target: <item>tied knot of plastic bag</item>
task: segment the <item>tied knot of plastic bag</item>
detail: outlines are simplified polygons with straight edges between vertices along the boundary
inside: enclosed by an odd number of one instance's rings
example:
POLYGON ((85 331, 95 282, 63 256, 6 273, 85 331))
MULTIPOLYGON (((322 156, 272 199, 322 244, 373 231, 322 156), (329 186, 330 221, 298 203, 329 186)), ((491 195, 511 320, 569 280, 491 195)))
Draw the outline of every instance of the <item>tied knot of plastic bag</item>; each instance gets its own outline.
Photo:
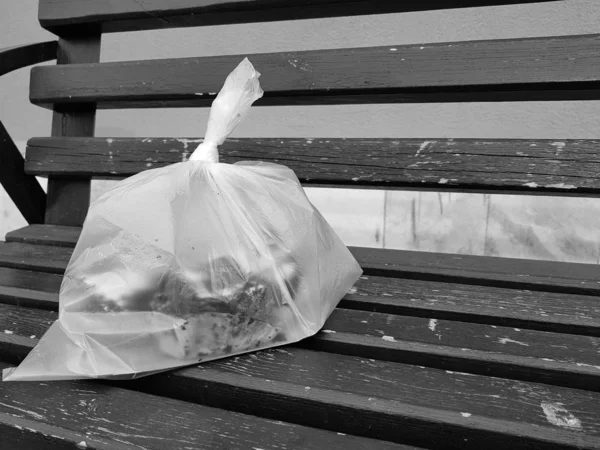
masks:
POLYGON ((262 97, 264 92, 260 86, 258 79, 260 75, 246 57, 227 78, 221 90, 212 104, 204 142, 200 144, 190 157, 191 161, 219 162, 218 148, 242 120, 249 110, 253 102, 262 97))

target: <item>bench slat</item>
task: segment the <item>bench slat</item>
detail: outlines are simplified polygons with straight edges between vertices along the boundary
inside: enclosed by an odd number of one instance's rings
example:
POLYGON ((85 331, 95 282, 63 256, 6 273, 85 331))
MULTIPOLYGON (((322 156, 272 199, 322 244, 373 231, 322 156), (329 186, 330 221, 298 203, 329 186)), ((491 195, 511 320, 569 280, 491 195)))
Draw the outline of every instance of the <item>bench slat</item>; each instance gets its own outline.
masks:
MULTIPOLYGON (((263 75, 260 80, 266 95, 255 104, 274 105, 391 102, 450 101, 600 99, 600 75, 597 70, 600 60, 600 35, 578 36, 481 41, 259 54, 249 56, 252 62, 263 75)), ((245 55, 118 62, 36 67, 32 69, 30 98, 33 103, 45 106, 96 102, 102 108, 192 106, 209 105, 226 77, 245 55)))
MULTIPOLYGON (((600 338, 517 329, 492 325, 470 323, 415 317, 408 317, 343 309, 336 309, 324 325, 324 331, 310 339, 299 342, 298 346, 317 350, 383 360, 424 365, 429 367, 573 387, 585 386, 589 390, 600 391, 600 338)), ((43 312, 7 305, 0 305, 0 333, 5 329, 11 333, 3 338, 9 341, 14 333, 31 337, 36 336, 36 328, 43 328, 56 319, 56 313, 52 311, 43 312)), ((16 353, 16 363, 26 355, 18 355, 18 349, 16 353)))
MULTIPOLYGON (((376 186, 425 189, 453 188, 471 192, 488 190, 492 192, 499 190, 528 194, 545 194, 560 192, 569 195, 597 194, 600 190, 600 140, 505 140, 449 139, 282 139, 229 139, 219 149, 221 161, 228 163, 244 160, 258 160, 284 164, 294 170, 304 184, 358 186, 376 186)), ((186 160, 202 139, 184 138, 33 138, 28 143, 25 170, 31 175, 122 177, 186 160)))
MULTIPOLYGON (((43 383, 31 382, 27 383, 1 383, 0 388, 2 399, 0 406, 0 430, 14 428, 20 431, 24 443, 39 437, 26 435, 35 433, 45 435, 48 440, 54 435, 70 442, 80 445, 80 448, 124 449, 142 448, 153 449, 247 449, 252 447, 265 449, 292 448, 308 448, 318 450, 327 448, 372 449, 414 449, 406 446, 353 436, 344 436, 333 432, 267 420, 256 417, 199 405, 184 401, 157 397, 105 384, 85 382, 59 382, 43 383)), ((6 364, 0 363, 0 368, 7 368, 6 364)))
POLYGON ((42 27, 58 33, 75 25, 102 24, 102 32, 117 32, 164 28, 199 26, 303 19, 342 16, 347 16, 468 7, 529 3, 551 0, 428 0, 412 1, 380 0, 376 2, 355 0, 249 0, 242 2, 235 0, 222 0, 198 2, 197 0, 146 0, 141 4, 131 1, 113 2, 109 0, 44 0, 40 1, 39 18, 42 27))
MULTIPOLYGON (((593 448, 600 443, 600 394, 554 386, 503 379, 308 350, 288 346, 204 364, 194 368, 170 372, 117 385, 154 394, 311 426, 318 426, 344 433, 349 432, 417 445, 430 446, 442 442, 463 448, 480 448, 486 439, 492 439, 504 448, 528 448, 544 444, 549 448, 593 448)), ((6 346, 15 341, 0 333, 0 354, 7 358, 6 346)), ((23 354, 34 345, 35 339, 20 340, 23 354)), ((41 321, 40 331, 48 326, 41 321)), ((40 316, 49 314, 39 311, 40 316)))
MULTIPOLYGON (((370 276, 359 279, 354 288, 340 303, 341 308, 444 320, 452 320, 552 332, 600 337, 600 299, 589 295, 566 294, 499 288, 495 287, 370 276)), ((53 310, 58 310, 58 292, 62 279, 60 275, 0 267, 0 302, 15 305, 53 310)))
POLYGON ((600 337, 600 297, 502 288, 496 287, 394 278, 371 276, 363 276, 355 285, 356 290, 346 295, 339 307, 368 311, 480 323, 501 326, 600 337))
MULTIPOLYGON (((366 275, 373 275, 471 284, 587 295, 600 295, 600 277, 597 264, 589 264, 466 255, 370 248, 362 247, 349 247, 353 254, 363 268, 366 275)), ((28 270, 37 270, 50 273, 64 273, 72 251, 68 248, 19 243, 19 231, 15 231, 7 237, 14 242, 0 243, 0 266, 28 270)), ((78 227, 64 233, 65 240, 69 237, 75 246, 78 227)), ((61 233, 58 228, 54 233, 61 233)))

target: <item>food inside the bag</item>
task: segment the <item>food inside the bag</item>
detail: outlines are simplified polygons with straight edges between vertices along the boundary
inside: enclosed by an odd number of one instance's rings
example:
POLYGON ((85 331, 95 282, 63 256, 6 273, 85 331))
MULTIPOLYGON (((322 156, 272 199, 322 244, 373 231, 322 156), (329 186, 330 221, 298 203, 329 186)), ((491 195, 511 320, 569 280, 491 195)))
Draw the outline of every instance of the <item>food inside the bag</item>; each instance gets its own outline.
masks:
POLYGON ((114 271, 89 270, 83 281, 86 295, 65 307, 65 312, 79 312, 105 314, 125 312, 151 312, 165 314, 182 320, 173 333, 161 335, 160 349, 171 356, 187 360, 201 360, 206 357, 233 354, 264 347, 271 343, 286 341, 284 321, 291 315, 290 307, 298 290, 301 279, 296 262, 282 251, 260 258, 251 270, 244 270, 233 257, 221 257, 196 270, 177 271, 168 266, 161 266, 145 271, 134 271, 127 267, 118 272, 114 271))

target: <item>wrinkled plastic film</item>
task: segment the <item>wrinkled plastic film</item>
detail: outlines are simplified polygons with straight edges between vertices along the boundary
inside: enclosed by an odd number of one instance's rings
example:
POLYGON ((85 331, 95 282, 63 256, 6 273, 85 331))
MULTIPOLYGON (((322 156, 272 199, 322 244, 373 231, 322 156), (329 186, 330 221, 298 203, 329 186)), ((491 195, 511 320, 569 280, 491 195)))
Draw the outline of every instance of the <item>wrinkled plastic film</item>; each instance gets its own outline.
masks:
POLYGON ((219 162, 217 147, 223 143, 244 118, 255 101, 263 96, 263 91, 258 80, 260 76, 246 57, 227 78, 223 87, 212 104, 204 140, 192 154, 189 160, 200 160, 210 162, 219 162))
MULTIPOLYGON (((285 166, 261 162, 243 162, 230 165, 195 159, 190 161, 142 172, 119 183, 91 206, 61 286, 59 298, 59 317, 18 368, 4 370, 4 381, 97 378, 134 378, 176 368, 298 341, 314 334, 321 328, 333 309, 363 272, 347 248, 307 198, 294 172, 285 166)), ((219 95, 230 86, 254 92, 248 95, 222 96, 232 105, 216 114, 211 110, 211 139, 221 143, 236 125, 260 91, 256 72, 246 59, 228 79, 219 95), (252 82, 243 83, 240 66, 252 82)))

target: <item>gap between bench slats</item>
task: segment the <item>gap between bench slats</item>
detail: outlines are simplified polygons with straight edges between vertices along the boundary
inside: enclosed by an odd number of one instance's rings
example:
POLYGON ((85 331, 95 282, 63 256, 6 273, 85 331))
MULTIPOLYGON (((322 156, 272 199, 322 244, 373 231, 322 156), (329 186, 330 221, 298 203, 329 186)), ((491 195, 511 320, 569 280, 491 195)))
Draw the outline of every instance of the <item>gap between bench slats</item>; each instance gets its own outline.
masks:
MULTIPOLYGON (((434 369, 390 362, 308 350, 289 346, 204 364, 191 368, 127 382, 110 383, 118 386, 255 415, 338 431, 417 445, 439 447, 441 442, 463 448, 480 448, 486 440, 492 439, 504 448, 530 448, 544 444, 546 448, 593 448, 600 443, 600 393, 434 369)), ((17 346, 23 354, 34 345, 37 340, 24 337, 18 341, 14 335, 0 334, 0 350, 3 358, 14 358, 8 347, 17 346)), ((39 335, 48 326, 41 325, 39 335)), ((38 315, 49 314, 37 310, 38 315)))
MULTIPOLYGON (((452 254, 357 247, 349 248, 363 268, 365 275, 372 275, 470 284, 542 291, 589 295, 600 295, 599 265, 589 264, 452 254)), ((71 248, 29 244, 18 241, 31 241, 31 237, 20 238, 21 233, 26 235, 36 234, 34 242, 43 243, 46 225, 39 225, 9 233, 7 239, 14 242, 0 243, 0 266, 62 274, 66 267, 72 252, 71 248)), ((53 240, 61 239, 64 246, 74 246, 81 229, 74 227, 62 227, 52 230, 53 240)))
MULTIPOLYGON (((2 399, 0 406, 0 431, 5 443, 14 439, 24 446, 12 448, 34 449, 63 448, 50 446, 62 440, 66 448, 85 448, 118 450, 125 449, 246 449, 250 448, 271 449, 287 448, 320 450, 329 448, 368 449, 414 449, 406 446, 354 436, 347 436, 332 432, 264 419, 252 416, 199 405, 184 401, 158 397, 104 384, 85 382, 53 382, 43 383, 31 382, 27 383, 3 383, 0 388, 2 399), (39 441, 48 446, 33 447, 39 441)), ((0 369, 8 367, 0 362, 0 369)))
POLYGON ((167 28, 200 26, 305 19, 313 18, 377 14, 498 5, 530 3, 551 0, 428 0, 412 1, 380 0, 376 2, 362 0, 286 0, 282 6, 282 0, 249 0, 241 3, 237 0, 210 1, 208 6, 199 4, 197 0, 147 0, 142 4, 131 2, 115 2, 108 0, 41 0, 39 11, 39 20, 42 27, 60 34, 77 26, 101 23, 103 32, 117 32, 167 28))
MULTIPOLYGON (((260 54, 249 55, 251 61, 262 75, 261 82, 266 94, 255 105, 313 104, 421 101, 447 101, 600 99, 600 77, 597 68, 600 63, 600 35, 575 36, 463 42, 260 54), (492 95, 486 99, 485 91, 492 95), (451 96, 444 99, 444 92, 451 96)), ((183 106, 180 102, 188 102, 187 106, 208 106, 221 87, 223 80, 246 55, 223 56, 33 67, 31 78, 30 98, 33 103, 45 106, 97 103, 99 107, 156 107, 183 106)))
MULTIPOLYGON (((311 338, 293 345, 316 350, 425 366, 448 370, 545 383, 600 391, 600 338, 543 332, 481 324, 402 316, 343 309, 336 309, 323 327, 324 331, 311 338)), ((12 355, 14 359, 8 362, 18 362, 24 357, 22 343, 14 337, 15 334, 35 339, 40 337, 40 331, 57 318, 55 311, 44 311, 0 304, 0 334, 5 329, 5 356, 12 355)))
MULTIPOLYGON (((342 308, 432 319, 461 321, 516 328, 600 337, 600 298, 571 294, 564 294, 439 282, 371 276, 363 276, 338 305, 342 308)), ((61 275, 0 267, 0 302, 10 304, 57 311, 59 287, 62 281, 61 275)))
MULTIPOLYGON (((258 160, 283 164, 291 168, 303 183, 360 186, 407 187, 445 189, 452 187, 467 191, 492 190, 499 189, 525 194, 551 194, 556 191, 567 195, 598 194, 600 186, 600 159, 597 140, 508 140, 448 139, 283 139, 272 138, 268 139, 229 139, 219 148, 221 161, 227 163, 246 160, 258 160)), ((26 157, 26 172, 33 175, 123 177, 186 160, 202 140, 190 138, 78 138, 34 138, 28 141, 26 157)))

